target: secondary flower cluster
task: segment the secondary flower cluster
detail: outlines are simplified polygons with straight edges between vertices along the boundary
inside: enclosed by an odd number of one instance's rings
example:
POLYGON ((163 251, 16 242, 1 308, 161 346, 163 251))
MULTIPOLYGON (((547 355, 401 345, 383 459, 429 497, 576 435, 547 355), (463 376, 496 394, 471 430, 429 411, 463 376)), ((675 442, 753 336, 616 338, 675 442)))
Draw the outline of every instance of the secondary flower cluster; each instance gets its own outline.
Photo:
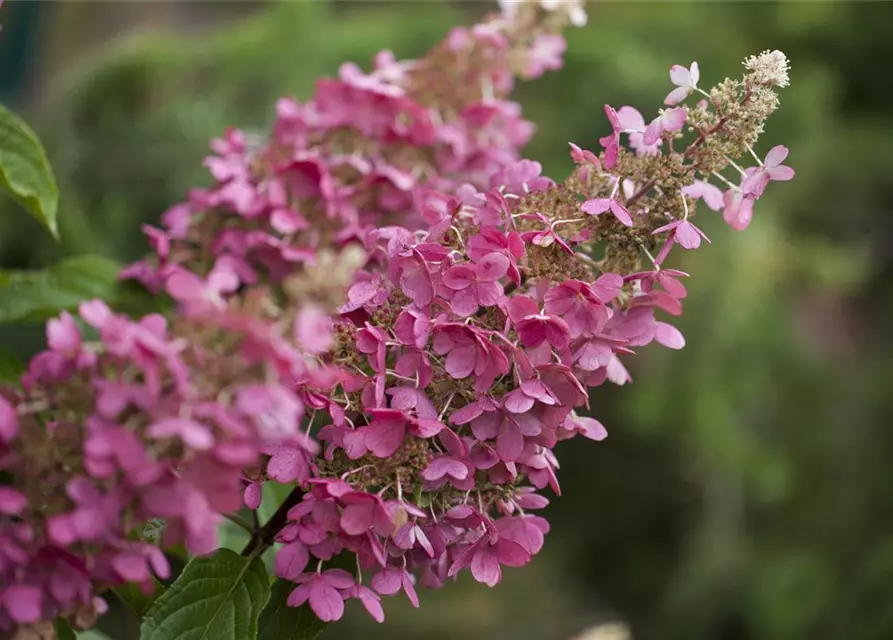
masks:
POLYGON ((297 376, 312 384, 313 374, 305 370, 304 357, 274 332, 274 327, 251 318, 246 307, 211 319, 193 312, 170 327, 163 316, 149 315, 137 322, 111 312, 102 301, 82 304, 79 318, 100 337, 96 342, 85 341, 75 319, 67 313, 47 325, 48 350, 34 357, 18 391, 6 390, 0 400, 0 471, 11 484, 0 488, 0 629, 51 620, 58 614, 73 616, 79 626, 87 626, 104 607, 93 591, 130 581, 151 592, 153 573, 165 579, 169 572, 167 560, 153 539, 161 533, 165 546, 182 543, 193 553, 206 554, 217 548, 217 530, 222 514, 239 510, 243 469, 284 442, 308 456, 318 451, 315 445, 298 431, 304 408, 292 385, 297 376))
POLYGON ((337 79, 320 79, 315 96, 304 104, 287 97, 276 103, 277 118, 269 141, 257 141, 234 129, 212 144, 215 155, 205 161, 216 182, 211 189, 194 189, 186 200, 163 215, 164 230, 146 229, 157 255, 128 269, 125 274, 138 279, 153 290, 160 291, 172 265, 183 264, 197 273, 207 273, 209 255, 196 253, 196 246, 238 257, 241 280, 264 277, 275 283, 316 262, 318 250, 334 250, 359 239, 367 229, 393 223, 420 229, 428 224, 424 204, 427 188, 448 192, 490 189, 498 172, 519 159, 521 150, 535 131, 532 123, 522 119, 520 105, 507 99, 517 74, 529 78, 560 67, 564 40, 559 34, 569 19, 563 6, 549 12, 523 4, 512 21, 497 16, 471 29, 454 28, 446 39, 421 60, 397 61, 388 50, 375 55, 373 70, 368 75, 352 62, 342 65, 337 79), (562 43, 543 58, 541 39, 556 39, 562 43))
POLYGON ((67 314, 47 325, 49 349, 34 359, 20 389, 4 389, 0 398, 0 631, 35 626, 61 615, 85 628, 105 606, 94 595, 108 586, 129 582, 151 588, 151 574, 166 577, 168 566, 156 543, 179 544, 198 554, 213 550, 220 518, 245 506, 257 510, 264 481, 294 485, 294 493, 252 541, 252 552, 277 542, 276 574, 297 584, 288 604, 308 604, 323 621, 341 618, 345 599, 358 599, 377 621, 384 618, 379 596, 403 591, 417 605, 415 586, 439 587, 466 567, 479 582, 499 583, 502 566, 522 566, 541 549, 549 523, 533 512, 549 504, 540 489, 559 491, 555 444, 578 435, 600 441, 607 433, 598 420, 575 413, 588 407, 588 390, 608 380, 621 385, 631 379, 620 358, 651 342, 681 349, 685 339, 655 313, 680 314, 686 293, 681 272, 661 266, 675 244, 694 250, 704 235, 692 223, 698 198, 741 229, 768 182, 792 178, 780 146, 750 170, 737 167, 777 105, 774 87, 787 85, 786 59, 777 51, 749 59, 745 76, 702 92, 696 66, 672 68, 669 107, 648 124, 633 107, 605 108, 611 128, 599 155, 571 144, 576 170, 561 183, 544 176, 538 162, 517 159, 532 129, 506 97, 515 75, 531 77, 560 64, 559 29, 581 19, 577 2, 519 4, 469 30, 456 29, 423 60, 402 64, 383 52, 369 75, 347 64, 337 80, 322 81, 310 102, 280 101, 272 139, 259 145, 235 129, 216 142, 207 164, 216 182, 165 213, 163 229, 147 229, 154 255, 123 272, 177 301, 177 314, 128 320, 95 301, 81 306, 80 318, 99 339, 91 342, 67 314), (356 555, 355 574, 333 565, 343 553, 356 555), (706 98, 692 107, 683 103, 696 92, 706 98), (737 184, 722 175, 728 168, 740 172, 737 184), (724 195, 709 179, 728 186, 724 195))

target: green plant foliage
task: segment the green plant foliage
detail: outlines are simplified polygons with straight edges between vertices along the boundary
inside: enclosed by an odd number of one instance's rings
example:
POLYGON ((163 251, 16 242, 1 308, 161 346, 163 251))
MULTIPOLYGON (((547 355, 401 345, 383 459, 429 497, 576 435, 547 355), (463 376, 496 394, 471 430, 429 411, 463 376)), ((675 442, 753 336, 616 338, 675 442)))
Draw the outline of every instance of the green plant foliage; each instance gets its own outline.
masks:
POLYGON ((269 601, 266 607, 262 612, 259 621, 259 631, 258 640, 314 640, 321 636, 327 624, 319 620, 306 604, 296 608, 287 606, 287 598, 291 591, 295 588, 295 584, 278 578, 273 584, 269 601))
POLYGON ((193 559, 169 589, 158 598, 146 615, 141 627, 141 640, 249 640, 257 636, 259 615, 270 598, 270 581, 262 561, 257 558, 245 558, 228 549, 220 549, 212 556, 193 559))
POLYGON ((122 265, 101 256, 77 256, 63 260, 44 270, 0 271, 0 324, 31 322, 41 322, 56 316, 63 310, 74 311, 80 303, 92 299, 102 299, 114 307, 125 312, 143 310, 152 303, 149 295, 130 283, 121 283, 117 277, 122 265))
POLYGON ((112 590, 117 597, 130 609, 133 614, 140 618, 146 615, 153 605, 156 600, 166 591, 166 587, 156 580, 153 580, 154 584, 154 591, 148 595, 142 592, 140 586, 133 583, 128 583, 112 590))
POLYGON ((25 371, 25 367, 21 360, 14 354, 4 348, 0 348, 0 382, 13 382, 17 381, 20 375, 25 371))
POLYGON ((5 107, 0 104, 0 185, 48 230, 58 240, 57 210, 59 194, 55 179, 44 149, 36 135, 24 121, 5 107))

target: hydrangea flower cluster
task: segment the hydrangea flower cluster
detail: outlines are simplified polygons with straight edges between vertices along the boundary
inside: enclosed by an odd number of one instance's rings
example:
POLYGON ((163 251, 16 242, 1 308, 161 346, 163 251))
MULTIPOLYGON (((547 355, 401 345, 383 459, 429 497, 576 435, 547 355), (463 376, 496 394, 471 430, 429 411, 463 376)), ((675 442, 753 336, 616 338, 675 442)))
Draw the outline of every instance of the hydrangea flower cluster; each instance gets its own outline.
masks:
POLYGON ((341 618, 346 600, 357 599, 377 621, 385 619, 379 596, 402 592, 418 607, 416 585, 438 588, 467 568, 477 581, 494 587, 504 567, 524 566, 541 549, 550 525, 534 512, 549 504, 544 489, 560 494, 555 444, 579 435, 601 441, 606 429, 585 412, 592 387, 631 380, 621 358, 654 341, 675 350, 685 345, 681 333, 657 314, 680 315, 687 274, 662 266, 674 246, 695 250, 706 237, 693 223, 698 199, 742 229, 768 182, 791 179, 784 147, 774 147, 754 168, 739 168, 778 102, 773 88, 787 85, 787 67, 778 51, 748 60, 745 77, 702 91, 697 66, 672 68, 668 107, 648 123, 634 107, 605 108, 610 128, 599 154, 571 144, 576 170, 562 182, 545 177, 538 162, 518 158, 533 129, 507 97, 515 76, 532 77, 560 65, 560 28, 581 21, 578 2, 507 3, 504 13, 470 29, 456 29, 422 61, 399 62, 382 52, 369 75, 348 64, 306 104, 283 99, 270 141, 261 144, 233 129, 215 143, 207 164, 216 182, 165 213, 162 229, 146 228, 154 255, 122 273, 177 301, 176 314, 129 320, 96 300, 82 305, 79 317, 99 339, 91 342, 67 313, 47 326, 49 349, 33 359, 20 389, 4 389, 0 398, 0 631, 37 627, 61 615, 86 628, 105 605, 95 595, 108 586, 131 582, 151 590, 153 574, 163 578, 169 571, 159 545, 183 544, 195 555, 214 550, 219 520, 243 506, 259 508, 263 482, 274 481, 295 487, 270 521, 255 531, 246 555, 277 544, 275 573, 296 585, 287 603, 308 606, 325 622, 341 618), (356 572, 347 572, 333 561, 346 553, 356 557, 356 572))

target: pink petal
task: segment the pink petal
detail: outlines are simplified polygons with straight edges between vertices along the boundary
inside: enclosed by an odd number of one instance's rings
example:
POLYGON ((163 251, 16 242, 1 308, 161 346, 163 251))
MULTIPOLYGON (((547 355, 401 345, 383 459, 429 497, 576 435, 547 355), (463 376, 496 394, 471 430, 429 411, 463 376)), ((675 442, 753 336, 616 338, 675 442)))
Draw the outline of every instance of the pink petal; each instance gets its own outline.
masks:
POLYGON ((2 593, 2 599, 12 621, 22 624, 28 624, 38 622, 42 617, 41 613, 42 595, 39 588, 29 585, 10 585, 2 593))
POLYGON ((11 442, 18 432, 18 420, 16 408, 8 401, 0 395, 0 441, 5 442, 11 442))
POLYGON ((505 423, 500 430, 497 437, 496 450, 500 457, 504 461, 515 461, 520 457, 524 447, 524 440, 518 425, 510 423, 505 423))
POLYGON ((177 418, 169 418, 154 423, 145 431, 149 437, 162 439, 177 436, 190 448, 200 451, 209 450, 214 444, 215 440, 209 429, 205 426, 192 420, 177 418))
POLYGON ((504 276, 508 269, 510 262, 508 258, 503 254, 497 253, 491 253, 486 256, 478 263, 477 274, 479 280, 486 282, 495 282, 504 276))
POLYGON ((687 87, 692 84, 689 69, 681 65, 672 65, 669 74, 670 78, 674 85, 681 87, 687 87))
POLYGON ((657 117, 647 126, 643 134, 643 141, 646 146, 650 146, 656 143, 660 138, 662 131, 661 117, 657 117))
POLYGON ((151 577, 144 556, 131 553, 124 553, 115 557, 112 561, 112 565, 118 575, 125 580, 129 582, 141 582, 151 577))
POLYGON ((687 249, 697 249, 701 243, 701 237, 692 225, 686 221, 684 221, 675 228, 675 239, 681 246, 687 249))
POLYGON ((474 578, 479 582, 486 584, 491 587, 495 586, 501 580, 501 571, 495 554, 490 551, 486 542, 474 555, 471 562, 471 571, 474 578))
POLYGON ((8 487, 0 486, 0 514, 14 515, 19 513, 27 506, 27 500, 24 495, 8 487))
POLYGON ((528 411, 533 407, 535 402, 534 399, 528 396, 520 389, 515 389, 504 397, 504 406, 506 410, 512 413, 524 413, 528 411))
POLYGON ((685 100, 693 91, 687 86, 682 86, 674 89, 665 97, 664 104, 667 106, 674 106, 685 100))
POLYGON ((642 114, 636 109, 630 106, 623 106, 617 112, 618 118, 624 130, 628 131, 636 131, 640 132, 644 130, 645 126, 642 114))
POLYGON ((386 595, 392 595, 397 593, 401 588, 402 571, 396 567, 391 566, 384 569, 372 577, 370 584, 379 594, 386 595))
POLYGON ((373 523, 375 515, 375 505, 371 503, 367 504, 351 504, 345 507, 341 514, 340 525, 344 532, 350 535, 360 535, 369 530, 373 523))
POLYGON ((446 371, 455 379, 463 379, 467 377, 474 371, 476 362, 476 349, 473 344, 471 346, 452 349, 447 357, 445 364, 446 371))
MULTIPOLYGON (((478 294, 478 286, 470 286, 462 290, 457 291, 450 302, 450 305, 454 313, 464 318, 472 315, 479 309, 478 294)), ((489 283, 480 283, 483 284, 491 284, 489 283)))
POLYGON ((785 160, 789 153, 788 148, 782 145, 777 145, 768 152, 764 160, 764 165, 768 168, 777 167, 785 160))
POLYGON ((682 349, 685 345, 685 340, 681 332, 673 326, 663 322, 657 321, 655 324, 655 340, 664 346, 673 349, 682 349))
POLYGON ((599 421, 589 417, 579 417, 575 420, 580 428, 580 433, 585 437, 597 441, 603 440, 608 436, 606 429, 599 421))
POLYGON ((386 458, 394 454, 404 441, 407 426, 405 422, 400 420, 376 420, 364 429, 365 446, 379 458, 386 458))
POLYGON ((329 569, 322 574, 322 579, 331 586, 337 589, 347 589, 353 587, 355 584, 355 579, 350 573, 343 569, 329 569))
POLYGON ((442 281, 448 288, 456 290, 461 290, 470 286, 474 280, 475 276, 475 270, 470 265, 458 265, 449 268, 443 275, 442 281))
POLYGON ((685 108, 680 107, 666 110, 661 117, 662 125, 663 130, 669 132, 675 132, 682 129, 687 119, 687 112, 685 108))
POLYGON ((309 561, 309 554, 305 545, 300 542, 294 542, 281 547, 275 556, 275 574, 279 577, 287 580, 294 581, 305 569, 309 561))
POLYGON ((287 599, 287 605, 291 607, 298 607, 304 604, 310 596, 310 584, 304 584, 299 586, 290 593, 287 599))
POLYGON ((321 580, 314 580, 310 586, 309 602, 311 608, 321 621, 328 622, 339 620, 342 616, 344 611, 344 602, 338 591, 321 580))
POLYGON ((501 536, 496 545, 497 559, 500 564, 513 567, 519 567, 527 564, 530 560, 530 554, 519 543, 501 536))
POLYGON ((380 598, 370 589, 366 587, 360 586, 358 588, 356 597, 361 603, 367 611, 377 622, 382 623, 385 618, 382 606, 380 602, 380 598))
POLYGON ((445 476, 449 476, 458 480, 464 480, 468 475, 468 468, 460 462, 451 458, 445 457, 441 457, 432 461, 430 465, 421 474, 424 479, 431 481, 435 481, 445 476))
POLYGON ((307 468, 306 454, 303 450, 292 444, 283 444, 275 447, 272 451, 272 455, 267 465, 267 475, 278 482, 284 483, 293 482, 300 477, 307 468))
POLYGON ((609 302, 619 295, 624 283, 623 277, 612 273, 606 273, 601 276, 593 283, 592 288, 598 297, 604 302, 609 302))
POLYGON ((477 286, 477 295, 480 305, 485 306, 494 306, 500 301, 503 295, 504 291, 501 283, 497 282, 479 282, 477 286))
POLYGON ((611 211, 618 220, 627 227, 632 227, 632 219, 628 210, 622 205, 619 202, 612 200, 610 204, 611 211))
POLYGON ((608 198, 600 198, 596 199, 588 200, 581 205, 581 211, 582 211, 591 215, 598 215, 607 211, 611 208, 612 200, 608 198))
POLYGON ((402 573, 402 585, 405 592, 412 605, 416 608, 419 608, 419 600, 409 573, 405 569, 402 573))
POLYGON ((777 181, 787 181, 793 179, 795 173, 793 169, 787 166, 781 166, 773 167, 767 170, 767 173, 772 180, 777 181))

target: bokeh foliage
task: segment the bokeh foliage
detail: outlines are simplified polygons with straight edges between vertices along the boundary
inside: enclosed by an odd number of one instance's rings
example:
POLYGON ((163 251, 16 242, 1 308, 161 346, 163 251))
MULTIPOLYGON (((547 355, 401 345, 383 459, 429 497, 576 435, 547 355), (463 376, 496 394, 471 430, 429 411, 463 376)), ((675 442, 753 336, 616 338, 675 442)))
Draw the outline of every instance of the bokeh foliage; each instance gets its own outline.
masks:
MULTIPOLYGON (((561 449, 563 494, 548 511, 554 526, 543 554, 527 569, 506 572, 506 582, 493 592, 470 582, 423 597, 422 613, 390 600, 384 628, 358 615, 326 632, 331 638, 565 638, 602 619, 626 619, 638 638, 722 639, 893 638, 893 501, 888 488, 893 457, 893 347, 888 328, 893 308, 893 116, 893 90, 882 67, 893 55, 893 5, 881 3, 686 3, 604 2, 591 7, 589 26, 570 34, 566 68, 520 89, 517 96, 540 129, 527 154, 543 162, 549 174, 561 176, 570 168, 566 141, 594 148, 607 129, 602 104, 633 104, 647 114, 657 108, 668 89, 668 65, 700 61, 703 86, 739 72, 742 58, 767 48, 782 48, 792 60, 792 83, 763 140, 789 145, 797 179, 768 189, 747 232, 735 233, 707 209, 699 219, 714 242, 673 265, 693 273, 681 326, 689 343, 681 353, 647 350, 635 360, 632 387, 597 389, 591 404, 611 435, 603 444, 574 443, 561 449)), ((0 259, 5 267, 40 266, 68 254, 99 253, 122 261, 138 257, 145 249, 139 228, 205 178, 201 162, 208 140, 230 124, 263 133, 278 95, 309 96, 315 79, 351 59, 364 65, 379 48, 389 47, 400 57, 418 57, 453 24, 471 21, 491 6, 477 3, 291 3, 271 5, 238 24, 204 36, 150 35, 120 41, 77 65, 52 89, 52 105, 35 124, 60 180, 62 245, 58 248, 29 221, 0 210, 0 259)), ((24 356, 38 345, 34 332, 4 330, 0 344, 24 356)))

